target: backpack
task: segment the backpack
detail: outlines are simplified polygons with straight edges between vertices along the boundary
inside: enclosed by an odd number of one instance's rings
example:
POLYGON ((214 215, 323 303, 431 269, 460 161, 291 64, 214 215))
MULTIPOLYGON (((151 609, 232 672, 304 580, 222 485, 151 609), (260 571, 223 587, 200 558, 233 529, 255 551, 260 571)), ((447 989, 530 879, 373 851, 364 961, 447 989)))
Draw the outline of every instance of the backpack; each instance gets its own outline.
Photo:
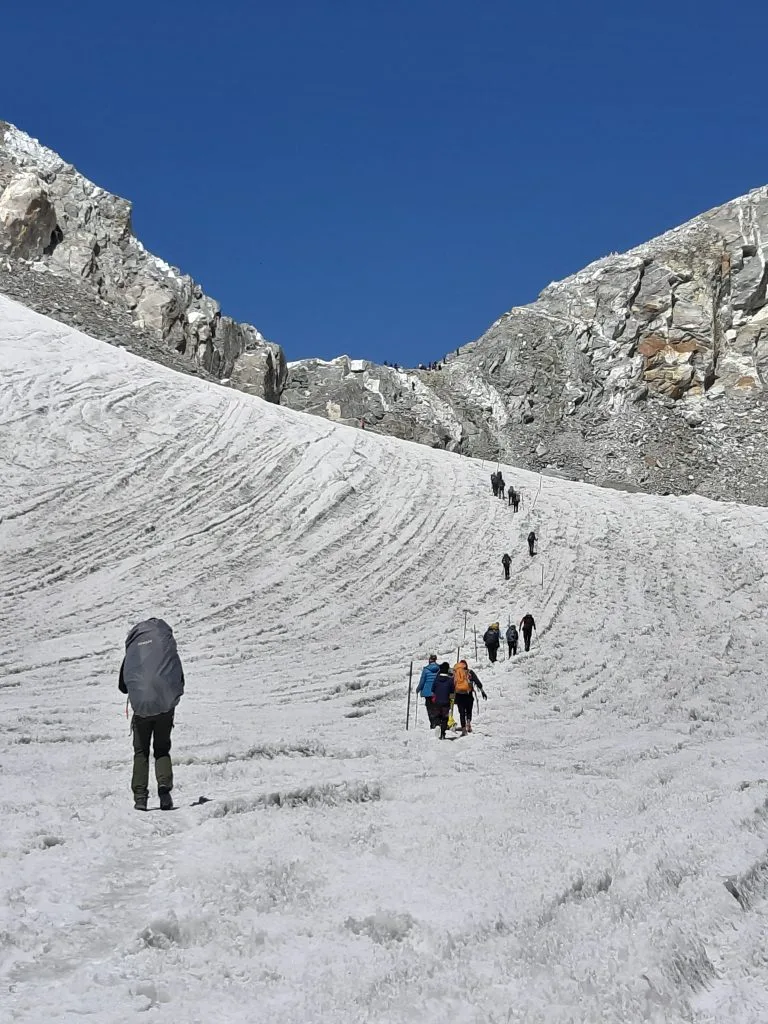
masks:
POLYGON ((151 618, 137 624, 129 633, 125 643, 125 656, 122 668, 122 675, 133 712, 140 717, 150 717, 168 712, 178 704, 184 692, 184 676, 175 641, 171 627, 163 619, 151 618))
POLYGON ((508 642, 513 644, 517 642, 518 638, 518 631, 515 625, 511 624, 507 628, 506 634, 506 638, 508 642))
POLYGON ((468 670, 463 664, 457 664, 454 669, 454 689, 457 694, 464 694, 472 692, 472 685, 468 670))

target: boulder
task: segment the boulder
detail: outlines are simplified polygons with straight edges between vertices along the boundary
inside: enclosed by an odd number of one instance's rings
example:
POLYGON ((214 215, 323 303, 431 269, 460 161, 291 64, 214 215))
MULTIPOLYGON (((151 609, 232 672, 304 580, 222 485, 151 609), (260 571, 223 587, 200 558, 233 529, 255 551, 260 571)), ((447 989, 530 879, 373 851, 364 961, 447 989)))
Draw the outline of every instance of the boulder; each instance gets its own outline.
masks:
POLYGON ((49 193, 44 183, 35 172, 20 173, 11 180, 0 196, 0 251, 26 258, 38 258, 51 246, 57 227, 57 215, 49 193))

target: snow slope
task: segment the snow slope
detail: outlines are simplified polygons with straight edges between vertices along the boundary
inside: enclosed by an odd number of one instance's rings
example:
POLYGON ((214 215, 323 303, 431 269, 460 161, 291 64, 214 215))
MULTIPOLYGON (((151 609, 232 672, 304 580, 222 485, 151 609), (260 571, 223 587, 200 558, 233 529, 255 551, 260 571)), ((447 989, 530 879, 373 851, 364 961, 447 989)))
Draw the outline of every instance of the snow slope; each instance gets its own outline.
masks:
POLYGON ((0 297, 0 773, 0 1002, 5 1020, 130 1022, 468 1022, 743 1022, 768 1020, 766 637, 768 509, 632 495, 544 479, 505 468, 505 478, 525 488, 519 517, 491 497, 488 465, 338 426, 180 375, 89 339, 0 297), (129 724, 115 683, 125 635, 137 618, 163 615, 175 628, 188 679, 174 734, 177 812, 140 815, 131 809, 129 724), (479 670, 490 696, 471 736, 442 744, 426 729, 423 707, 415 729, 404 732, 408 666, 434 649, 449 659, 463 640, 464 608, 472 625, 534 612, 541 642, 530 655, 479 670), (531 561, 524 539, 532 524, 540 530, 541 554, 531 561), (504 583, 499 560, 506 547, 513 556, 513 582, 504 583))

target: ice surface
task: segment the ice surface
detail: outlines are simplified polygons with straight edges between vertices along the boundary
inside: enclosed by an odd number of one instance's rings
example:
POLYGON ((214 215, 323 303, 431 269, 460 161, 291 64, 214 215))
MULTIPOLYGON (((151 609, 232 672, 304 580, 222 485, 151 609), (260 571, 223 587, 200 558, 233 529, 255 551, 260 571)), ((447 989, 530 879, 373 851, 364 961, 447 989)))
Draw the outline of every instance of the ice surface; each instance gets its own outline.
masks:
POLYGON ((652 498, 543 479, 504 466, 505 481, 523 487, 523 511, 517 518, 490 494, 489 465, 322 421, 177 374, 87 338, 0 297, 0 771, 0 1004, 3 1021, 194 1022, 496 1024, 515 1022, 763 1022, 768 1019, 765 892, 768 875, 768 777, 766 723, 767 510, 690 499, 652 498), (174 734, 177 812, 137 814, 130 799, 130 739, 116 679, 125 632, 148 613, 166 617, 175 628, 188 679, 174 734), (541 643, 513 663, 477 666, 489 694, 471 736, 442 744, 424 726, 404 732, 408 664, 433 650, 450 659, 461 642, 474 665, 472 629, 531 610, 541 643), (505 585, 499 559, 505 548, 513 555, 513 580, 505 585), (541 554, 530 560, 524 538, 535 526, 541 554))

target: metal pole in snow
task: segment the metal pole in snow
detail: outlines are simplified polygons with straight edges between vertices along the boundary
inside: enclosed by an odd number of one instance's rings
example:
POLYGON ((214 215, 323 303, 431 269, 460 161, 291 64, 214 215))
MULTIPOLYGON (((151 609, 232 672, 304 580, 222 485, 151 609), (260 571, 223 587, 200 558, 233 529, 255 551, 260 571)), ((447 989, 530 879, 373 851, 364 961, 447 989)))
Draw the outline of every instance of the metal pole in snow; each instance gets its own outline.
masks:
POLYGON ((410 662, 408 691, 407 704, 406 731, 409 729, 410 710, 411 700, 412 681, 413 671, 413 661, 410 662))
POLYGON ((541 585, 543 588, 544 584, 544 568, 542 564, 541 569, 541 585))
POLYGON ((478 657, 477 634, 476 626, 473 625, 474 638, 475 656, 475 660, 477 663, 478 657))
POLYGON ((464 626, 463 639, 466 639, 468 609, 464 609, 464 626))

